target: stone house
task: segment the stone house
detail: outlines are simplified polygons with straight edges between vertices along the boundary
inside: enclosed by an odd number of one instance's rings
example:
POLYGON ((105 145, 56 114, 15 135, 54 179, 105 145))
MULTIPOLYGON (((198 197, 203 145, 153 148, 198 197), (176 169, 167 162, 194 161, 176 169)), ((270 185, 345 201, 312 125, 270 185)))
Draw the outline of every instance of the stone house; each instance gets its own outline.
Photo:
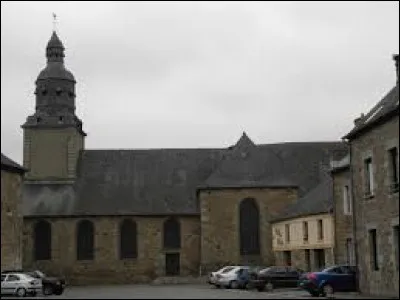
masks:
POLYGON ((22 266, 22 234, 23 226, 22 203, 22 192, 23 175, 26 170, 15 162, 1 153, 1 270, 14 269, 20 269, 22 266))
POLYGON ((75 113, 75 77, 64 66, 64 46, 55 32, 46 47, 47 64, 36 80, 36 109, 22 126, 24 133, 24 166, 29 169, 25 177, 23 192, 24 226, 24 267, 39 268, 51 274, 63 274, 72 283, 138 282, 165 275, 198 275, 225 264, 253 263, 269 265, 274 263, 272 245, 271 220, 290 205, 320 184, 322 177, 318 165, 328 165, 331 159, 339 159, 347 153, 347 146, 342 142, 314 142, 271 144, 256 144, 244 133, 237 143, 230 147, 207 149, 174 149, 98 150, 85 148, 85 134, 82 122, 75 113))
POLYGON ((355 126, 345 137, 350 145, 350 164, 353 205, 353 216, 355 224, 355 231, 356 261, 359 268, 359 287, 362 293, 377 295, 399 297, 399 94, 398 71, 398 54, 395 58, 397 69, 397 81, 395 86, 366 114, 355 121, 355 126))
POLYGON ((339 161, 333 161, 331 164, 331 172, 333 183, 333 195, 334 203, 333 210, 335 226, 335 245, 334 249, 335 263, 340 264, 345 264, 356 265, 354 244, 353 225, 352 192, 350 172, 350 156, 348 155, 339 161))
POLYGON ((333 250, 335 241, 334 234, 334 230, 332 188, 332 181, 330 175, 325 170, 321 182, 309 192, 302 197, 299 198, 295 204, 288 207, 276 218, 272 222, 273 250, 275 257, 275 263, 278 265, 292 265, 297 267, 306 271, 314 271, 333 264, 334 262, 333 250))

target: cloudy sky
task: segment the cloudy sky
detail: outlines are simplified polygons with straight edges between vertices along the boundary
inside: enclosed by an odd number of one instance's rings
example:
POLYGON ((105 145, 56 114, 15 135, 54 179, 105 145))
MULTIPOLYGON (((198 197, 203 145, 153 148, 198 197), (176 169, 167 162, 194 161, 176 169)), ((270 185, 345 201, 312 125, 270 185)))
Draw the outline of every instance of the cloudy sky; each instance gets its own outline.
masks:
POLYGON ((234 144, 244 130, 257 143, 337 140, 351 129, 355 117, 371 108, 395 83, 395 69, 391 54, 399 52, 399 1, 375 2, 200 2, 8 2, 1 1, 1 151, 18 162, 22 162, 22 130, 20 126, 34 109, 34 82, 41 69, 45 67, 45 48, 52 31, 52 11, 58 15, 57 31, 66 48, 66 67, 73 72, 77 81, 77 113, 84 123, 87 134, 86 148, 176 148, 225 147, 234 144))

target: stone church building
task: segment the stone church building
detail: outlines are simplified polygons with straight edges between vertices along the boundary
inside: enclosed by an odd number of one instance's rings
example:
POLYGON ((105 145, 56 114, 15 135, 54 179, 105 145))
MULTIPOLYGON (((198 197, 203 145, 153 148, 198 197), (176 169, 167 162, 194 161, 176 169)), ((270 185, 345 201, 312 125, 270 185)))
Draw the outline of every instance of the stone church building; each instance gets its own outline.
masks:
POLYGON ((319 184, 324 169, 332 159, 338 160, 347 153, 347 146, 340 142, 312 142, 269 144, 256 144, 244 133, 233 146, 209 149, 98 150, 85 148, 85 133, 83 123, 75 113, 75 80, 73 74, 64 67, 64 46, 54 31, 46 47, 47 66, 37 76, 35 93, 36 101, 35 111, 22 126, 24 139, 23 164, 27 170, 23 187, 24 245, 23 263, 25 268, 39 268, 51 274, 62 274, 72 283, 138 282, 165 275, 198 275, 225 264, 252 263, 266 265, 274 263, 270 220, 319 184))

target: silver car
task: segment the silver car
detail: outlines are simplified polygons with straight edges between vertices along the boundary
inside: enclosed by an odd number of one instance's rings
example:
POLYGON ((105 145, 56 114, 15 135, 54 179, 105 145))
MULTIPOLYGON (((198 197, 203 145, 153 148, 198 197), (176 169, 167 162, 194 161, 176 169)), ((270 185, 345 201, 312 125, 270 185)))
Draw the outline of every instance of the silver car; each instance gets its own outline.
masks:
POLYGON ((24 297, 28 294, 35 295, 42 290, 42 285, 41 280, 36 279, 26 274, 20 273, 7 273, 5 274, 1 274, 1 295, 15 295, 20 297, 24 297))

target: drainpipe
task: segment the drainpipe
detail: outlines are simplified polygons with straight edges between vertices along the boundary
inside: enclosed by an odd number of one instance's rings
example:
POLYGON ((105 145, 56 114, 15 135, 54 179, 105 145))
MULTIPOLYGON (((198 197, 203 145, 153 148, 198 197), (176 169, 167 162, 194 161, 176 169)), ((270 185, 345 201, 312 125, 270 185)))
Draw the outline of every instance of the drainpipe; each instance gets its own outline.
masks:
POLYGON ((359 283, 359 265, 357 241, 357 236, 356 231, 357 233, 356 216, 356 199, 355 195, 354 176, 354 171, 353 162, 352 147, 351 143, 348 139, 346 142, 348 144, 349 148, 349 163, 351 191, 352 216, 353 240, 353 241, 355 264, 357 266, 356 279, 356 289, 359 293, 360 292, 359 283))

